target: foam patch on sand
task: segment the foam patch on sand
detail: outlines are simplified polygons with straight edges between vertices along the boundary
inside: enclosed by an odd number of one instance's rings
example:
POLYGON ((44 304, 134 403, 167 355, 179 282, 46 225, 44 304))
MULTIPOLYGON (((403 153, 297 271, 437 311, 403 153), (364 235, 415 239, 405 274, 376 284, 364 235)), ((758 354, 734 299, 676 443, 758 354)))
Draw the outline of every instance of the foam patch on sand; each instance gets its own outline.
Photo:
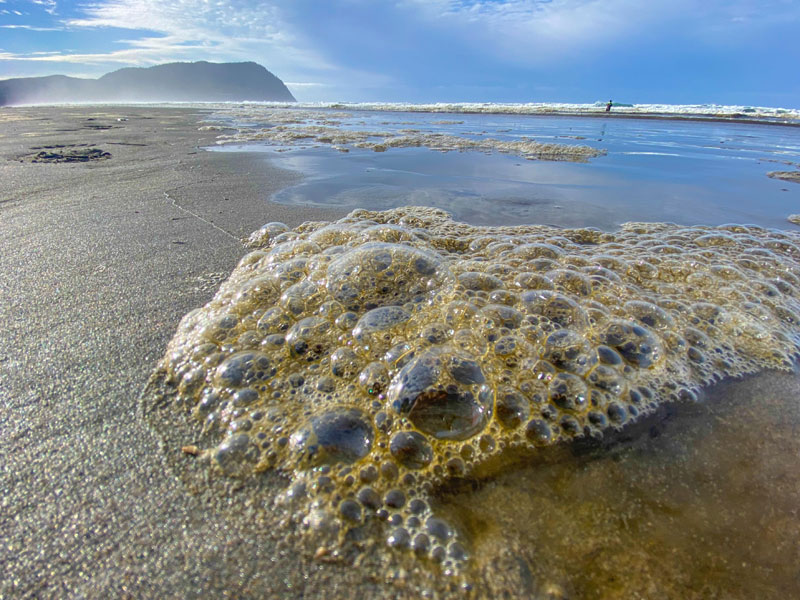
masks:
POLYGON ((346 150, 347 146, 374 150, 380 152, 395 148, 424 147, 441 152, 458 151, 469 151, 498 152, 516 155, 531 160, 555 160, 584 162, 590 158, 605 155, 605 151, 581 145, 541 143, 528 139, 512 141, 489 138, 475 138, 437 133, 429 133, 406 129, 396 134, 379 131, 357 131, 322 125, 277 125, 273 127, 255 130, 251 129, 240 129, 235 135, 219 137, 218 143, 242 143, 266 140, 278 145, 293 145, 314 142, 346 150))
POLYGON ((612 234, 593 229, 560 229, 544 226, 478 227, 456 222, 441 210, 408 206, 384 212, 356 211, 336 223, 309 222, 293 230, 278 222, 265 225, 247 240, 252 248, 209 303, 185 316, 157 372, 176 392, 158 400, 205 432, 206 445, 188 447, 215 471, 246 479, 268 469, 281 472, 291 481, 272 511, 322 553, 369 534, 384 538, 387 545, 454 574, 470 559, 469 540, 434 512, 430 499, 438 486, 455 477, 465 477, 509 455, 622 428, 666 402, 693 397, 701 387, 721 379, 767 369, 790 369, 800 350, 800 234, 750 226, 688 227, 671 224, 628 223, 612 234))
POLYGON ((800 171, 774 171, 767 173, 768 177, 785 181, 800 183, 800 171))

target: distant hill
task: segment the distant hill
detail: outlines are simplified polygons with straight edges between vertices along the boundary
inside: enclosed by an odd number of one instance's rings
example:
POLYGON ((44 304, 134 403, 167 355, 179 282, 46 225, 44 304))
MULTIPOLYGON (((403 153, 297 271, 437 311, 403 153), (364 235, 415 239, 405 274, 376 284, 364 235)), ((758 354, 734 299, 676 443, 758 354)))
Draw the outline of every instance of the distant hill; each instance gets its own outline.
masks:
POLYGON ((144 68, 125 68, 107 74, 97 79, 83 79, 59 75, 51 76, 0 80, 0 106, 22 104, 84 102, 181 102, 204 101, 281 101, 292 102, 297 101, 282 81, 262 66, 253 62, 233 63, 211 63, 203 61, 191 63, 173 63, 144 68))

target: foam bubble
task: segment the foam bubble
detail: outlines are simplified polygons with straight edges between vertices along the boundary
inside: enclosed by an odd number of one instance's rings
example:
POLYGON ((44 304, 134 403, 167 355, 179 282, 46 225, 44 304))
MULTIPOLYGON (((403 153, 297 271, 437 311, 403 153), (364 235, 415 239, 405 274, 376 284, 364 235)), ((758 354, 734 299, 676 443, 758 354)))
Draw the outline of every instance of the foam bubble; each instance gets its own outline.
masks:
POLYGON ((613 234, 590 229, 564 230, 544 226, 476 227, 452 221, 443 211, 415 206, 382 212, 356 211, 336 223, 307 223, 294 230, 271 222, 250 238, 257 249, 245 257, 209 304, 185 316, 160 366, 179 394, 175 406, 217 439, 204 453, 222 472, 243 476, 266 469, 278 469, 292 481, 278 510, 299 514, 309 537, 343 544, 349 531, 377 519, 388 522, 382 536, 390 546, 456 570, 469 556, 469 544, 453 526, 435 517, 427 499, 447 477, 463 475, 506 452, 535 448, 620 427, 668 401, 692 396, 699 388, 721 378, 771 368, 789 368, 800 350, 800 234, 744 226, 688 227, 665 224, 629 223, 613 234))

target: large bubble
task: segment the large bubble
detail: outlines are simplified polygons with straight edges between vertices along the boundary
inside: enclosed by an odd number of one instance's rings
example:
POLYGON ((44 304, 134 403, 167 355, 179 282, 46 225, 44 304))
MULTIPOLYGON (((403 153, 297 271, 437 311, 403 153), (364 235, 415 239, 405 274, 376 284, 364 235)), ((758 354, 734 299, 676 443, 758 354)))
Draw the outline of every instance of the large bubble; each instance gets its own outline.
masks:
POLYGON ((451 440, 463 440, 473 437, 486 426, 490 418, 495 394, 491 387, 485 384, 485 378, 477 361, 470 357, 453 352, 448 347, 432 349, 420 354, 398 371, 387 392, 387 401, 396 412, 407 417, 418 430, 438 439, 451 440))
POLYGON ((364 457, 370 451, 374 435, 371 424, 358 409, 341 409, 327 412, 311 418, 307 424, 291 436, 290 441, 291 448, 300 458, 317 464, 322 463, 353 463, 364 457))

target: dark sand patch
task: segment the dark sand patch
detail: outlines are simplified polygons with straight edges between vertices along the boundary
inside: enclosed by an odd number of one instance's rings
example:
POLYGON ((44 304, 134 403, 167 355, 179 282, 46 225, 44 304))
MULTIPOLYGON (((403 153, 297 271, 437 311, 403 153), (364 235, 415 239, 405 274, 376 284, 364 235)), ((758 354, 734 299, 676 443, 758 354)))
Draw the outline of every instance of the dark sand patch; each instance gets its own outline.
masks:
POLYGON ((89 144, 76 144, 68 146, 60 144, 55 145, 30 148, 38 152, 20 156, 19 159, 22 162, 41 163, 68 163, 85 162, 110 159, 112 156, 110 152, 94 147, 87 147, 89 144))

